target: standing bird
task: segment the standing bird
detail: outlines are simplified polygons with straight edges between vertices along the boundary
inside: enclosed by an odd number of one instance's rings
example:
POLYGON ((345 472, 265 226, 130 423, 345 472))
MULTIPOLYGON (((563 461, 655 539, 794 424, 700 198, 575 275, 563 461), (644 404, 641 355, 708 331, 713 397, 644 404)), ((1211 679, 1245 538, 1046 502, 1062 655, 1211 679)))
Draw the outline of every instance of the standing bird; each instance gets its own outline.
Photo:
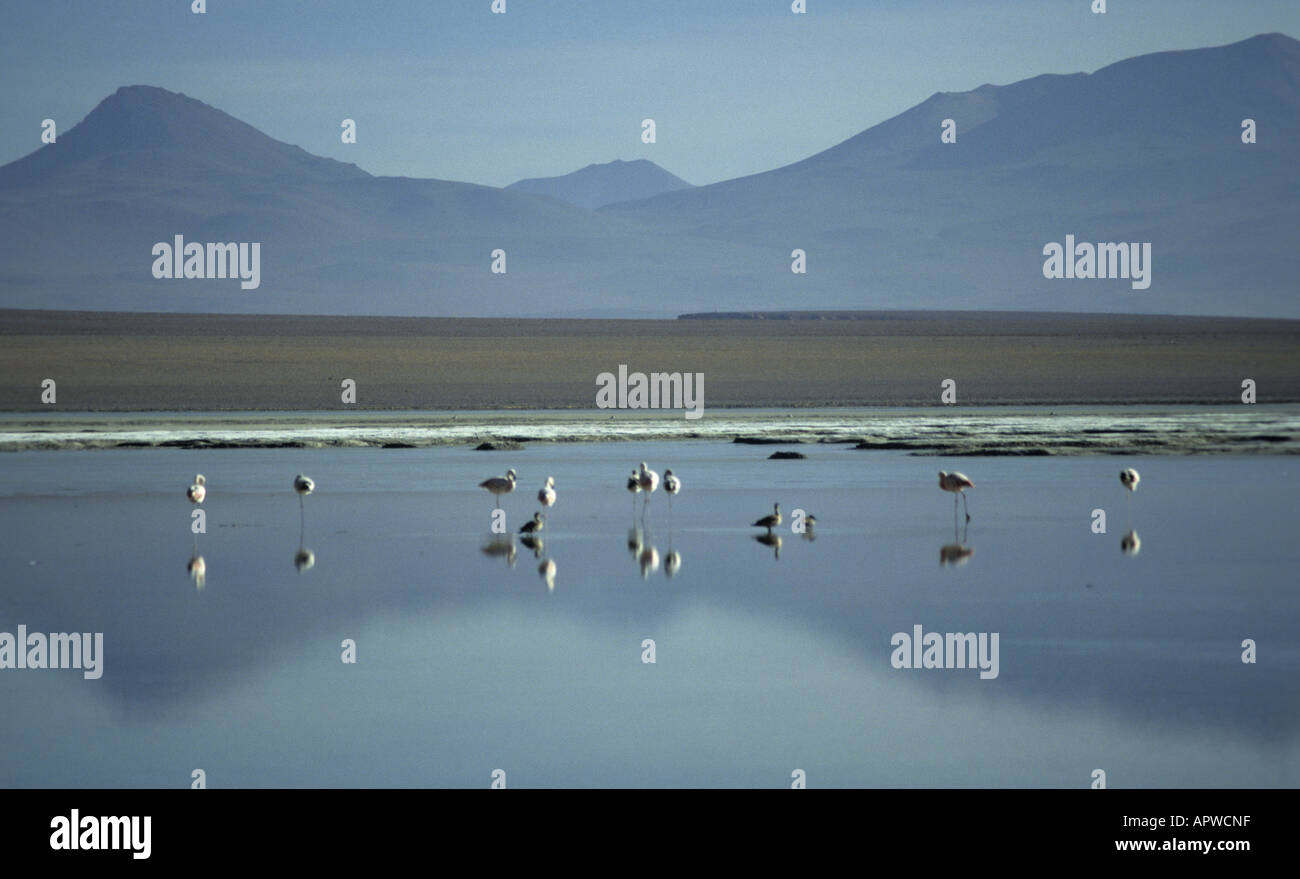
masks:
POLYGON ((669 498, 669 505, 671 511, 671 498, 681 490, 681 482, 679 478, 673 474, 673 470, 665 470, 664 479, 664 488, 669 498))
POLYGON ((954 493, 954 519, 956 519, 957 496, 960 495, 966 515, 966 522, 970 521, 966 498, 963 491, 967 488, 974 487, 974 483, 969 480, 965 475, 959 472, 949 472, 939 471, 939 485, 942 490, 954 493))
POLYGON ((763 517, 753 523, 753 527, 762 527, 767 529, 769 535, 774 528, 782 523, 782 518, 779 507, 779 503, 774 503, 774 509, 773 513, 763 517))
POLYGON ((300 547, 305 533, 305 511, 303 502, 303 498, 313 492, 315 487, 314 481, 310 478, 300 473, 294 479, 293 486, 300 499, 300 547))
POLYGON ((639 476, 637 470, 633 469, 631 476, 628 478, 626 487, 633 497, 633 511, 635 516, 635 500, 636 496, 641 490, 639 476))
MULTIPOLYGON (((1129 525, 1131 526, 1132 503, 1131 499, 1132 495, 1136 490, 1140 481, 1139 472, 1132 468, 1125 468, 1120 472, 1119 477, 1121 483, 1128 491, 1126 498, 1126 508, 1128 512, 1129 525)), ((1130 529, 1129 533, 1134 539, 1134 549, 1130 552, 1128 548, 1124 549, 1126 554, 1136 554, 1140 547, 1140 543, 1135 532, 1130 529)), ((1124 539, 1128 541, 1128 534, 1124 539)))
POLYGON ((206 495, 206 478, 201 474, 197 474, 194 479, 194 483, 187 490, 186 495, 192 504, 198 505, 203 503, 206 495))
POLYGON ((499 499, 501 495, 508 494, 514 490, 516 479, 516 473, 513 469, 509 469, 504 477, 492 477, 480 483, 479 486, 489 491, 497 500, 498 506, 494 509, 499 508, 499 499))
POLYGON ((541 531, 544 526, 543 514, 539 511, 534 514, 533 519, 525 523, 520 529, 519 533, 530 535, 541 531))
POLYGON ((543 507, 551 507, 556 502, 556 493, 554 489, 555 482, 554 477, 548 476, 544 485, 538 492, 538 499, 543 507))
POLYGON ((657 489, 660 481, 659 474, 654 471, 647 468, 646 462, 641 462, 638 479, 641 490, 646 494, 645 500, 643 506, 643 516, 647 507, 650 495, 657 489))

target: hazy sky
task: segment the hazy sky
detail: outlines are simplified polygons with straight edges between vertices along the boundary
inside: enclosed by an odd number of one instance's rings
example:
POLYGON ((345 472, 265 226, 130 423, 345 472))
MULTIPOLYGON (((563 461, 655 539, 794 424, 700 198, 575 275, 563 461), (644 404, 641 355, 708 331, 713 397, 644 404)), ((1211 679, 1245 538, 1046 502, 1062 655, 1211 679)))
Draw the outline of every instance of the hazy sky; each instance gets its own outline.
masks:
POLYGON ((812 155, 941 91, 965 91, 987 82, 1003 84, 1046 72, 1090 71, 1135 54, 1225 44, 1273 30, 1300 38, 1299 0, 1108 0, 1105 16, 1090 13, 1091 0, 807 0, 808 14, 792 15, 789 0, 507 0, 507 14, 492 15, 489 0, 208 0, 206 15, 192 15, 189 0, 7 0, 0 22, 0 164, 38 149, 41 119, 53 117, 64 132, 121 85, 150 84, 191 95, 309 152, 354 162, 370 172, 504 185, 524 177, 554 175, 614 159, 649 158, 696 185, 766 170, 812 155), (358 121, 358 144, 340 143, 340 121, 347 116, 358 121), (657 122, 658 143, 640 143, 640 121, 649 116, 657 122))

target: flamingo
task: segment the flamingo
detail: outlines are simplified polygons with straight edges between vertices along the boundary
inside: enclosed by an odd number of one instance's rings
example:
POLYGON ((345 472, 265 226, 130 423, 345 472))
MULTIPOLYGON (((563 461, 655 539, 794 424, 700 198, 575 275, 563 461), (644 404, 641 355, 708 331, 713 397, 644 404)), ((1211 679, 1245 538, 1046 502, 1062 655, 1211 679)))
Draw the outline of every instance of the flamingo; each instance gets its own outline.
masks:
POLYGON ((293 488, 298 495, 300 500, 300 545, 302 541, 302 532, 305 532, 305 510, 303 502, 303 498, 313 492, 315 487, 314 481, 309 477, 300 473, 296 475, 293 484, 293 488))
POLYGON ((551 507, 556 502, 556 493, 554 489, 555 482, 554 477, 548 476, 543 487, 538 491, 538 499, 543 507, 551 507))
POLYGON ((195 505, 199 505, 203 503, 206 495, 206 480, 203 474, 196 474, 193 484, 187 489, 186 494, 191 503, 195 505))
POLYGON ((542 531, 544 522, 542 514, 539 510, 534 516, 533 519, 525 523, 520 529, 519 533, 530 535, 542 531))
POLYGON ((954 518, 956 518, 957 495, 961 496, 963 507, 966 513, 966 522, 970 521, 966 498, 963 491, 967 488, 974 487, 974 483, 962 473, 939 471, 939 485, 942 490, 954 493, 954 518))
POLYGON ((513 469, 509 469, 504 477, 492 477, 480 483, 479 486, 489 491, 497 500, 498 506, 493 509, 499 509, 499 499, 501 495, 508 494, 514 490, 516 479, 516 473, 513 469))
POLYGON ((779 503, 774 503, 773 513, 763 517, 753 523, 753 527, 762 527, 767 529, 768 534, 771 534, 773 528, 782 524, 782 517, 779 508, 779 503))
POLYGON ((633 510, 635 514, 635 500, 636 494, 640 493, 641 489, 639 476, 637 470, 633 469, 631 476, 627 479, 627 489, 633 496, 633 510))
POLYGON ((664 489, 668 496, 670 509, 671 511, 671 498, 681 490, 681 482, 679 478, 673 474, 673 470, 667 469, 664 475, 664 489))
POLYGON ((645 501, 643 505, 643 515, 648 505, 649 497, 658 487, 660 480, 659 474, 654 471, 647 468, 647 464, 643 461, 640 465, 640 469, 638 479, 641 490, 646 494, 645 501))
MULTIPOLYGON (((1140 481, 1140 475, 1135 468, 1125 468, 1120 472, 1119 477, 1121 483, 1128 491, 1126 498, 1126 508, 1128 512, 1128 523, 1131 527, 1132 509, 1131 496, 1136 490, 1140 481)), ((1131 553, 1124 547, 1125 554, 1135 554, 1140 550, 1140 541, 1137 537, 1136 532, 1130 530, 1129 534, 1134 538, 1135 545, 1131 553)), ((1127 534, 1124 540, 1128 540, 1127 534)))

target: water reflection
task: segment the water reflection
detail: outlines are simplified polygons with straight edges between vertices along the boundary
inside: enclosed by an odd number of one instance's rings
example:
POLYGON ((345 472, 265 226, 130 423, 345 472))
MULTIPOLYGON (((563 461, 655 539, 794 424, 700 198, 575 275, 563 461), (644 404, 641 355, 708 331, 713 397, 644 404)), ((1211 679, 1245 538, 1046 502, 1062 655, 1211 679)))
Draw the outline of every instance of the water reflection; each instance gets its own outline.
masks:
POLYGON ((553 592, 555 587, 555 579, 557 567, 554 560, 548 558, 540 563, 538 569, 539 576, 545 581, 548 591, 553 592))
POLYGON ((682 557, 680 552, 670 550, 665 559, 664 568, 665 574, 667 578, 671 578, 680 571, 682 564, 682 557))
POLYGON ((966 544, 969 520, 961 531, 960 537, 958 537, 958 527, 955 520, 953 542, 941 546, 940 553, 940 566, 960 566, 966 563, 973 554, 974 549, 966 544))
POLYGON ((783 542, 781 536, 769 531, 769 532, 753 537, 755 541, 765 546, 773 548, 774 552, 774 559, 779 560, 783 542))
POLYGON ((1130 530, 1121 538, 1121 550, 1124 555, 1129 556, 1134 556, 1140 553, 1141 545, 1141 540, 1136 530, 1130 530))
POLYGON ((204 557, 196 553, 190 559, 187 565, 188 572, 195 585, 196 591, 204 589, 206 577, 206 563, 204 557))
POLYGON ((294 566, 299 573, 303 573, 314 568, 316 560, 314 552, 310 549, 301 545, 296 552, 294 558, 294 566))
POLYGON ((520 541, 524 546, 532 551, 535 559, 541 559, 545 546, 543 539, 531 534, 527 534, 520 538, 520 541))
POLYGON ((515 567, 517 559, 517 550, 513 535, 499 535, 491 538, 481 546, 481 552, 491 557, 504 557, 511 568, 515 567))
POLYGON ((647 579, 650 573, 658 570, 660 563, 660 555, 656 547, 652 545, 647 545, 642 548, 638 558, 638 562, 643 580, 647 579))

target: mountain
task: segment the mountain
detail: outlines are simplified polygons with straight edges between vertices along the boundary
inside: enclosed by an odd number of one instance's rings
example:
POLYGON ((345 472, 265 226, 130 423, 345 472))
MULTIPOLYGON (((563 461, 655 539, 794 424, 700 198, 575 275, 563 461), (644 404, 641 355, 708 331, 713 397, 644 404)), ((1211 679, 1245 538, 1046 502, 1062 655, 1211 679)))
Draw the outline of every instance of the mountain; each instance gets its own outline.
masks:
POLYGON ((1295 145, 1300 134, 1300 41, 1270 33, 1224 47, 1142 55, 1087 74, 1041 76, 1003 87, 986 85, 964 93, 942 93, 817 155, 770 172, 602 209, 607 217, 639 220, 662 231, 770 249, 774 269, 796 247, 807 250, 808 275, 766 283, 750 307, 798 308, 972 308, 1300 316, 1295 279, 1300 273, 1300 166, 1295 145), (1142 292, 1121 280, 1050 280, 1043 277, 1043 246, 1071 235, 1088 242, 1151 242, 1154 283, 1142 292), (1242 119, 1255 119, 1259 142, 1242 144, 1242 119), (944 119, 957 123, 957 143, 939 142, 944 119))
POLYGON ((645 199, 667 192, 691 188, 691 184, 675 176, 649 160, 642 159, 629 162, 618 160, 603 164, 592 164, 566 175, 556 177, 524 179, 510 185, 506 188, 550 197, 589 210, 620 202, 645 199))
POLYGON ((450 181, 377 176, 272 139, 227 114, 191 98, 152 86, 121 87, 54 143, 0 169, 0 304, 11 307, 338 314, 545 315, 575 311, 662 316, 664 309, 642 306, 619 290, 605 297, 630 270, 658 285, 689 285, 677 267, 661 265, 664 247, 678 249, 703 265, 712 257, 703 246, 667 236, 647 236, 638 224, 611 219, 534 194, 450 181), (171 243, 178 234, 187 242, 257 242, 261 251, 260 286, 248 291, 232 280, 159 280, 152 275, 154 243, 171 243), (492 253, 506 250, 506 274, 492 273, 492 253))
POLYGON ((682 312, 841 309, 966 309, 1129 312, 1299 317, 1300 237, 1300 42, 1269 33, 1227 46, 1140 56, 1085 74, 1040 76, 1008 85, 941 93, 816 155, 766 173, 585 209, 562 199, 602 201, 619 186, 602 190, 599 181, 664 180, 651 163, 612 163, 554 179, 551 195, 447 181, 377 176, 274 140, 221 111, 182 95, 142 85, 119 89, 54 143, 0 169, 0 307, 342 314, 668 317, 682 312), (155 280, 151 248, 178 235, 190 242, 260 242, 261 285, 248 291, 232 280, 155 280), (1045 279, 1044 246, 1069 236, 1089 243, 1130 242, 1151 244, 1150 287, 1136 290, 1129 279, 1045 279), (1242 119, 1256 120, 1258 143, 1242 143, 1242 119), (806 251, 807 274, 791 273, 791 253, 806 251), (506 250, 508 273, 492 273, 492 253, 506 250), (945 118, 956 122, 957 143, 939 140, 945 118))

